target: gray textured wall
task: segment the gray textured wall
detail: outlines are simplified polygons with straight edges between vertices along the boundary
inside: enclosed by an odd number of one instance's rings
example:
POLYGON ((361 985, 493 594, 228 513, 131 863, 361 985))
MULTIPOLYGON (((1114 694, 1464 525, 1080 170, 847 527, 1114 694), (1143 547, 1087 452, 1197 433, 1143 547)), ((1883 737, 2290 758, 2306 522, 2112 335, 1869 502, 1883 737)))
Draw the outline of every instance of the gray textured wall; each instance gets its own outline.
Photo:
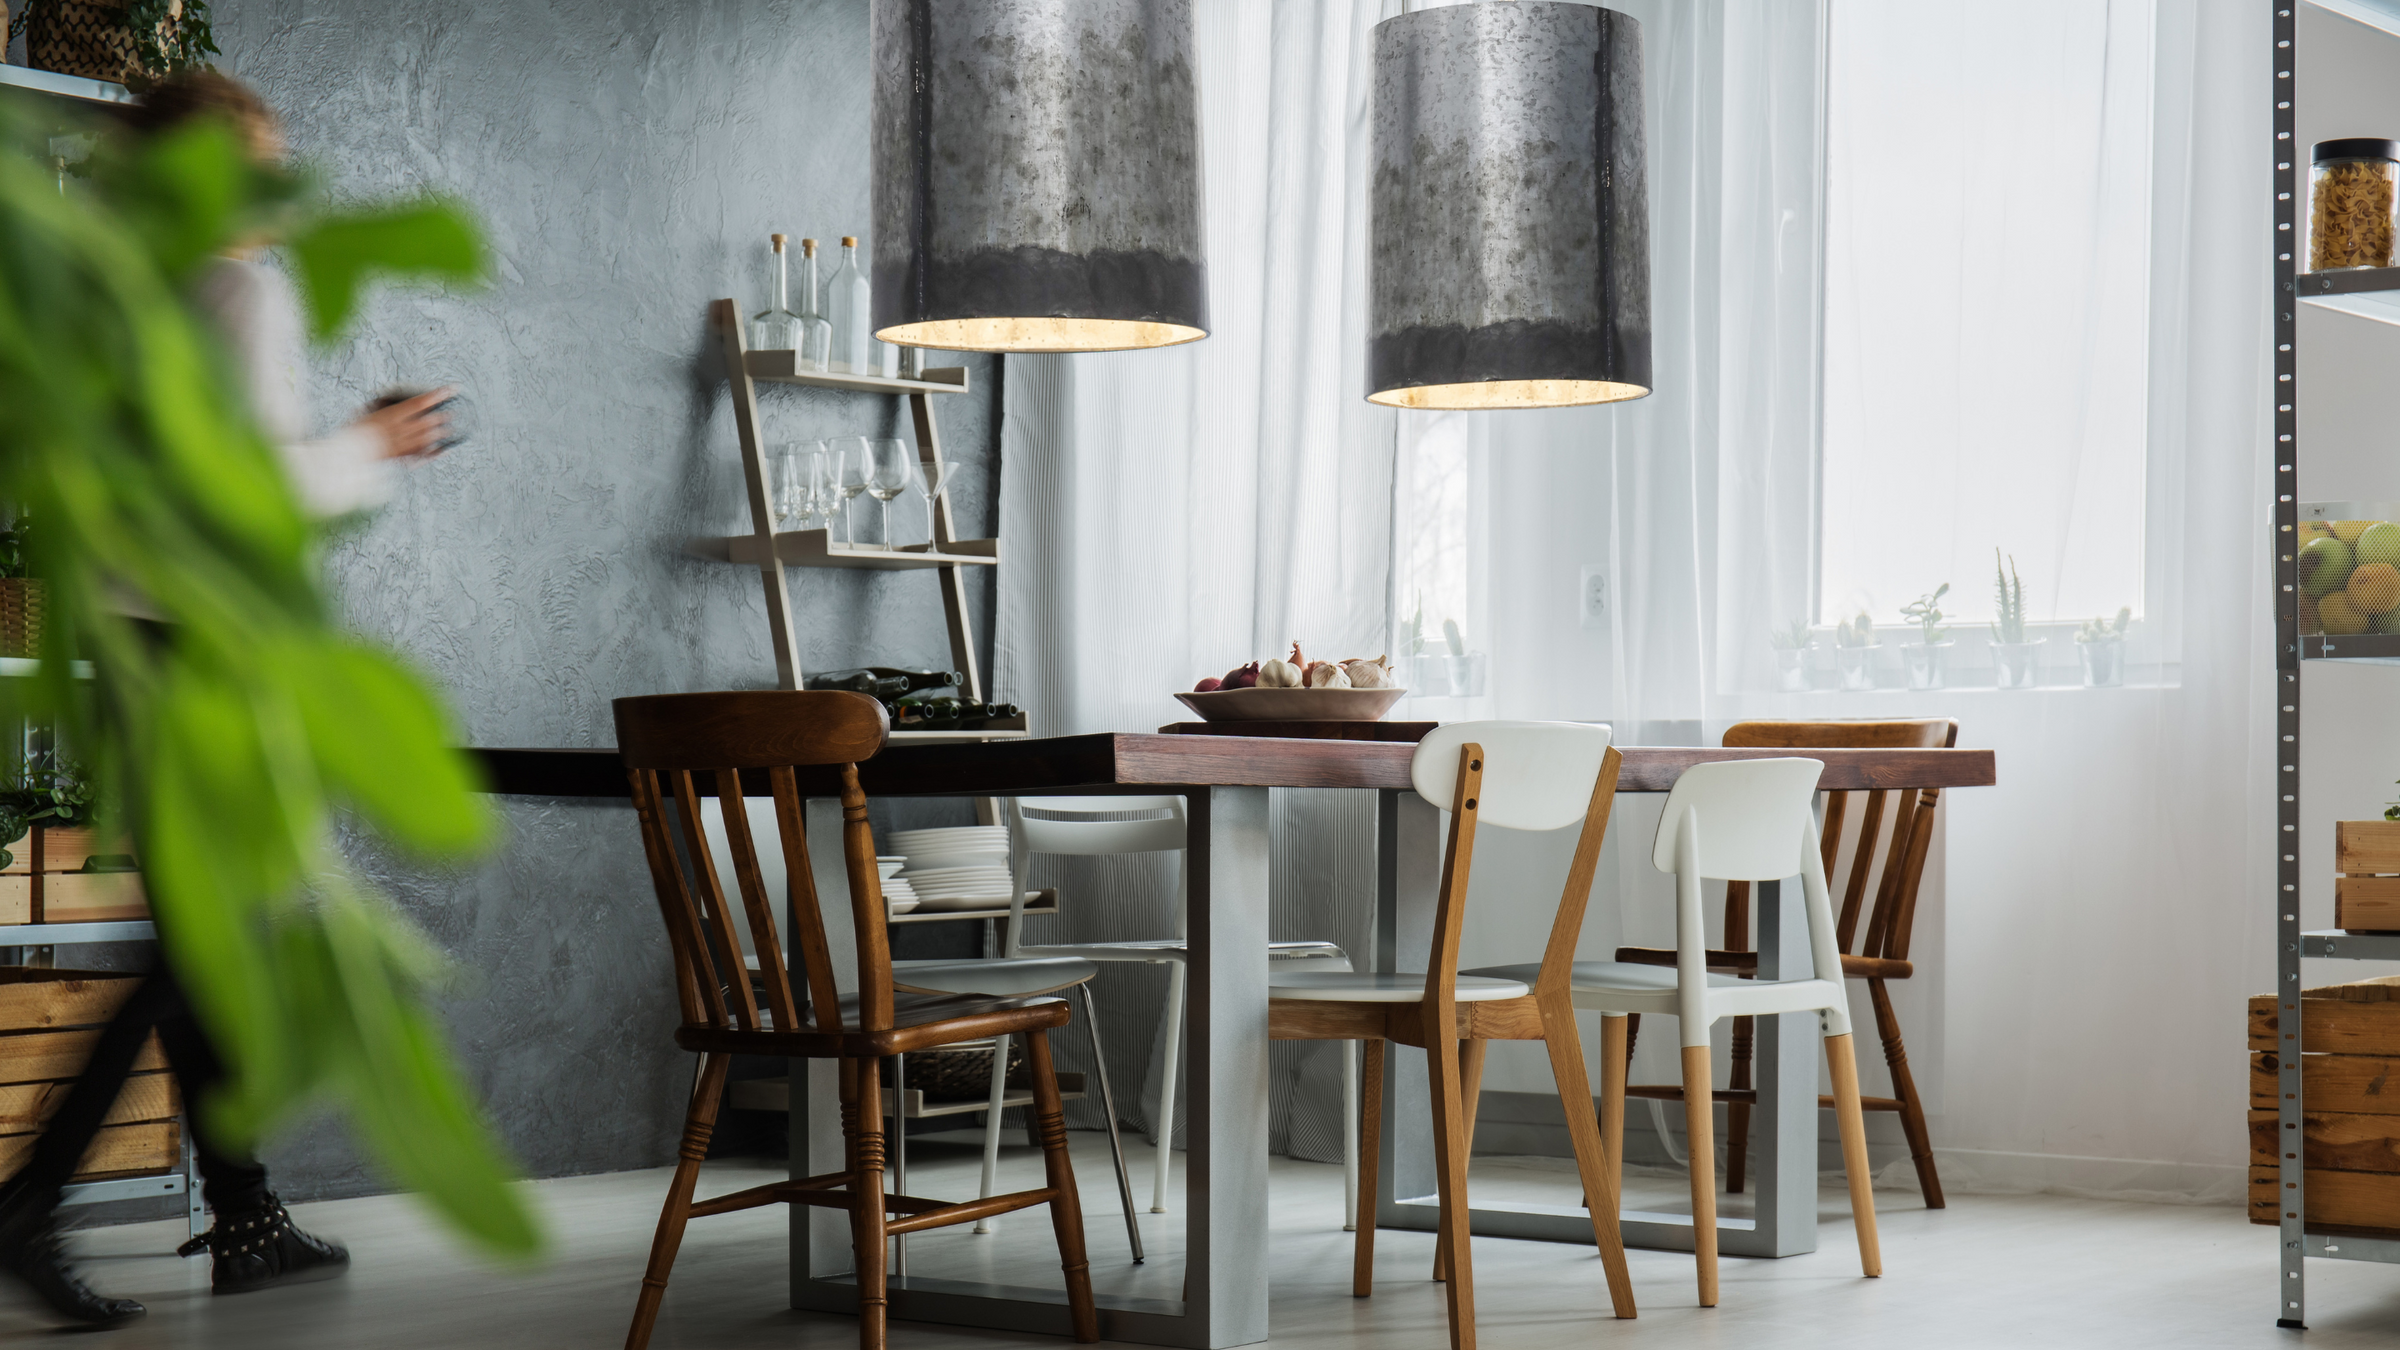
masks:
MULTIPOLYGON (((684 557, 682 539, 747 529, 728 399, 704 316, 713 297, 762 305, 769 231, 834 240, 868 231, 868 0, 711 0, 707 3, 246 0, 218 6, 224 62, 286 113, 295 150, 345 194, 450 192, 479 210, 496 254, 495 284, 476 294, 385 293, 315 370, 317 414, 330 426, 388 384, 457 382, 472 405, 472 443, 412 474, 394 503, 329 555, 331 580, 356 627, 409 653, 448 691, 473 742, 489 745, 610 745, 609 701, 618 695, 773 684, 756 572, 684 557)), ((667 1040, 674 1016, 665 950, 629 810, 511 800, 505 850, 465 877, 374 868, 475 978, 453 1021, 468 1070, 527 1171, 551 1176, 667 1162, 691 1063, 667 1040)), ((792 571, 807 666, 949 663, 941 609, 932 575, 792 571)), ((996 495, 996 367, 972 357, 974 393, 939 403, 963 531, 991 533, 996 495)), ((769 439, 909 434, 897 400, 780 386, 762 391, 769 439)), ((378 1185, 332 1123, 296 1129, 268 1152, 287 1197, 353 1193, 378 1185)), ((900 503, 904 531, 922 528, 914 497, 900 503)), ((988 581, 975 621, 989 643, 988 581)))

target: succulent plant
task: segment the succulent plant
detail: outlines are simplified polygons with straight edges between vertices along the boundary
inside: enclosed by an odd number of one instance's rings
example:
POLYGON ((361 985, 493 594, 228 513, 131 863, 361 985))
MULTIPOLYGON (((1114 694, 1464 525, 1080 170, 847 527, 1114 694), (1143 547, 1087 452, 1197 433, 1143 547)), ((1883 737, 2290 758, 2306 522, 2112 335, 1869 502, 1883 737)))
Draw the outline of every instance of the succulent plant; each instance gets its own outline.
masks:
POLYGON ((1995 548, 1996 613, 1998 617, 1992 625, 1994 639, 1997 643, 2014 645, 2026 643, 2024 598, 2021 579, 2017 575, 2012 556, 2007 559, 2005 571, 2002 567, 2000 551, 1995 548))
POLYGON ((2121 639, 2125 636, 2129 628, 2131 613, 2129 606, 2121 608, 2113 622, 2097 618, 2086 620, 2075 635, 2075 642, 2082 643, 2121 639))
POLYGON ((1933 646, 1947 636, 1948 630, 1939 626, 1944 615, 1939 607, 1939 602, 1949 589, 1949 583, 1944 582, 1934 591, 1901 608, 1900 612, 1903 617, 1920 627, 1925 645, 1933 646))
POLYGON ((1795 620, 1789 626, 1770 630, 1769 639, 1771 647, 1777 650, 1807 650, 1811 645, 1811 627, 1805 620, 1795 620))
POLYGON ((1872 623, 1867 613, 1862 611, 1853 619, 1846 619, 1840 622, 1836 631, 1837 646, 1845 648, 1861 648, 1874 645, 1872 623))

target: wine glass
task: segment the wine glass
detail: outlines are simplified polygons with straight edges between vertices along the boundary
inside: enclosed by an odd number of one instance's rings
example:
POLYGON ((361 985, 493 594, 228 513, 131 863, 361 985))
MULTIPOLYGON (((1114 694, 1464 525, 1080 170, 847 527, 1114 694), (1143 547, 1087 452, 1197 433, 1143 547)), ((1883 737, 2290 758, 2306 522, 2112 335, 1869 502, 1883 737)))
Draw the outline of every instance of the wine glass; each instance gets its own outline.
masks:
POLYGON ((890 523, 890 504, 906 487, 912 476, 911 470, 914 454, 907 442, 897 439, 878 439, 871 443, 867 489, 881 504, 884 548, 890 549, 895 545, 890 523))
POLYGON ((927 519, 928 551, 935 551, 937 502, 942 485, 949 475, 949 467, 946 463, 920 457, 917 463, 918 482, 924 498, 927 519))
POLYGON ((834 480, 838 486, 844 517, 845 548, 855 548, 855 511, 851 503, 866 490, 871 474, 869 442, 865 437, 845 437, 829 443, 835 466, 834 480))
POLYGON ((802 477, 802 442, 785 442, 776 445, 770 462, 767 486, 771 511, 777 528, 797 528, 805 516, 808 503, 805 482, 802 477))
POLYGON ((817 440, 803 444, 800 468, 803 518, 822 518, 828 530, 838 491, 835 487, 828 442, 817 440))

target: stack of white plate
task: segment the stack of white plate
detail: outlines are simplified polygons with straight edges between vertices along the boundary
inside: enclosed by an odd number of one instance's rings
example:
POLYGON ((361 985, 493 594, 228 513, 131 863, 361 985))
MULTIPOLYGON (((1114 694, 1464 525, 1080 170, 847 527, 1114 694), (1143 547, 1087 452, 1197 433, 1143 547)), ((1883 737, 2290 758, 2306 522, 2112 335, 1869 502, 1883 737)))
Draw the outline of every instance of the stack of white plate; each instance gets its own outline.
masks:
POLYGON ((1005 826, 978 826, 923 829, 894 832, 889 842, 906 860, 906 870, 893 880, 908 885, 921 908, 929 910, 962 910, 1006 907, 1009 903, 1013 885, 1009 865, 1010 839, 1005 826))
POLYGON ((917 908, 919 900, 910 881, 897 875, 907 863, 905 856, 879 856, 877 860, 880 884, 891 915, 905 914, 917 908))

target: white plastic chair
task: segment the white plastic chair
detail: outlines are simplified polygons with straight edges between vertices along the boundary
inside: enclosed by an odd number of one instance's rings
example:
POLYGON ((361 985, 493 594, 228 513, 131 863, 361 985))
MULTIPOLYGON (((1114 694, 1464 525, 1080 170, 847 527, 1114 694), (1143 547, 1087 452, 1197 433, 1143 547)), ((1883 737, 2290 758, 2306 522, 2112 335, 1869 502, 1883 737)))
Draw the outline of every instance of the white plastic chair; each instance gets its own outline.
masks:
MULTIPOLYGON (((1015 887, 1004 952, 1011 958, 1069 958, 1102 963, 1166 964, 1170 969, 1164 1007, 1164 1051, 1159 1111, 1153 1134, 1157 1157, 1152 1213, 1166 1213, 1172 1162, 1173 1126, 1190 945, 1184 933, 1186 820, 1184 800, 1176 795, 1007 798, 1015 887), (1030 944, 1023 942, 1023 897, 1028 893, 1027 868, 1031 855, 1105 856, 1169 851, 1178 854, 1174 936, 1092 943, 1030 944)), ((1356 1225, 1358 1165, 1357 1098, 1359 1071, 1356 1042, 1346 1042, 1344 1052, 1346 1229, 1356 1225)), ((1267 956, 1275 971, 1350 971, 1350 960, 1338 944, 1320 941, 1269 942, 1267 956)), ((999 1137, 996 1125, 987 1128, 984 1194, 994 1187, 999 1137)))
MULTIPOLYGON (((1582 960, 1572 965, 1573 1005, 1604 1014, 1603 1120, 1607 1155, 1620 1167, 1627 1015, 1672 1015, 1680 1021, 1700 1304, 1714 1306, 1718 1293, 1710 1028, 1720 1018, 1816 1011, 1823 1031, 1863 1272, 1872 1278, 1881 1272, 1862 1113, 1838 943, 1811 804, 1823 763, 1804 757, 1697 764, 1680 775, 1668 798, 1653 849, 1653 866, 1676 877, 1676 967, 1582 960), (1702 886, 1703 880, 1771 881, 1799 874, 1803 884, 1812 969, 1805 977, 1753 980, 1708 973, 1702 886)), ((1500 979, 1531 979, 1536 965, 1486 967, 1472 973, 1500 979)))

